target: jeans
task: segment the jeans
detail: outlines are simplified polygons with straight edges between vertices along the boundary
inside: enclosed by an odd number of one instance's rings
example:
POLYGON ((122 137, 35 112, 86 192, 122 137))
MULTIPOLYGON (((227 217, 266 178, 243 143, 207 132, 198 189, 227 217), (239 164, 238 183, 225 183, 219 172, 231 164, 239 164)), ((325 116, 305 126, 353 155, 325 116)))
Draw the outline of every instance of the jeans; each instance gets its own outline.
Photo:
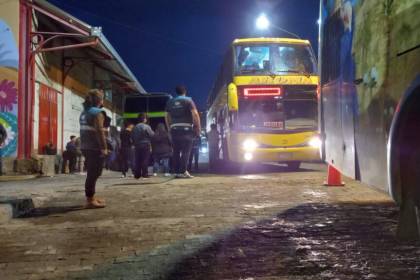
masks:
POLYGON ((164 173, 168 173, 170 172, 169 161, 170 160, 167 156, 167 158, 161 158, 155 157, 154 160, 153 172, 156 173, 158 173, 159 172, 162 167, 164 173))
POLYGON ((74 173, 75 171, 77 160, 77 153, 73 152, 65 151, 63 154, 63 160, 62 173, 65 173, 65 168, 68 162, 69 167, 69 171, 70 173, 74 173))
POLYGON ((83 154, 85 158, 85 164, 87 171, 87 175, 85 183, 85 193, 86 197, 92 198, 93 197, 95 193, 96 183, 97 179, 101 176, 104 162, 104 158, 100 151, 92 150, 85 150, 84 149, 83 154))
POLYGON ((173 158, 174 172, 177 174, 181 174, 187 172, 187 166, 189 159, 192 147, 193 141, 194 136, 192 131, 171 130, 172 141, 173 145, 173 158))
POLYGON ((218 146, 210 145, 209 148, 209 166, 210 170, 214 170, 216 167, 217 163, 219 159, 219 148, 218 146))
POLYGON ((130 167, 133 171, 134 170, 132 162, 132 151, 133 151, 131 147, 123 147, 121 150, 121 170, 123 175, 126 175, 127 172, 130 167))
POLYGON ((193 147, 189 159, 188 169, 191 170, 192 168, 193 158, 194 160, 194 168, 197 172, 198 168, 199 156, 199 148, 197 147, 193 147))
POLYGON ((148 168, 150 157, 151 152, 151 148, 150 144, 144 144, 142 145, 136 146, 135 151, 135 168, 134 175, 136 179, 140 178, 141 177, 147 178, 148 176, 148 168))

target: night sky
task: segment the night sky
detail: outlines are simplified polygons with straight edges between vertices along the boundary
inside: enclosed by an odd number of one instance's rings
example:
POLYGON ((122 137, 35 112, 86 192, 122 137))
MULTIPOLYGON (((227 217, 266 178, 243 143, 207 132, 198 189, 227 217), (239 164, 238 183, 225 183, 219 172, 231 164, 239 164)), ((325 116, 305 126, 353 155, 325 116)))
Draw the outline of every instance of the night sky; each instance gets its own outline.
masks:
POLYGON ((205 110, 207 96, 214 81, 226 50, 235 38, 257 36, 287 37, 288 35, 272 28, 269 32, 262 33, 255 28, 255 20, 262 11, 268 16, 273 24, 297 34, 302 38, 309 39, 316 52, 318 28, 316 23, 319 12, 319 0, 177 0, 50 0, 50 2, 93 26, 102 26, 104 33, 147 92, 166 92, 174 94, 174 87, 178 84, 185 84, 200 110, 205 110))

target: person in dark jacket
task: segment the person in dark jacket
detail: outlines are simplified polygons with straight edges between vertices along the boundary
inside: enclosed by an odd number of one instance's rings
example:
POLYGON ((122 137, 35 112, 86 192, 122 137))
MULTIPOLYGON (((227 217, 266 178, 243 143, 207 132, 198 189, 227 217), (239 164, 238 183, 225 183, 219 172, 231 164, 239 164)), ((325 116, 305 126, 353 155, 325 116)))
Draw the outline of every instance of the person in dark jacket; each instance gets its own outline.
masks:
POLYGON ((147 123, 146 113, 140 113, 138 117, 138 124, 134 128, 132 132, 131 138, 135 147, 135 168, 134 177, 139 180, 141 177, 145 178, 149 178, 148 171, 148 166, 150 158, 151 150, 151 140, 154 135, 154 133, 150 126, 147 123))
POLYGON ((85 163, 87 171, 87 175, 85 183, 86 207, 89 208, 101 208, 105 207, 105 201, 95 197, 96 181, 101 176, 105 157, 108 155, 106 138, 104 130, 104 126, 105 116, 102 109, 103 103, 103 92, 97 89, 93 89, 89 91, 83 104, 84 109, 79 119, 80 125, 81 150, 85 158, 85 163))
POLYGON ((159 123, 156 129, 154 137, 152 139, 152 152, 154 163, 153 170, 154 174, 152 175, 156 176, 160 168, 163 168, 164 176, 170 176, 170 171, 169 162, 172 155, 172 148, 170 139, 164 123, 159 123))
POLYGON ((125 123, 125 128, 121 131, 120 136, 121 147, 120 152, 121 168, 122 174, 122 178, 125 178, 127 174, 129 168, 131 167, 132 171, 133 171, 132 155, 133 149, 132 150, 133 142, 131 138, 131 133, 133 129, 134 125, 131 123, 126 122, 128 123, 125 123))
POLYGON ((70 140, 66 145, 66 150, 63 154, 63 160, 62 173, 65 173, 65 168, 68 161, 69 168, 69 172, 74 174, 76 165, 77 157, 76 137, 77 136, 72 135, 71 137, 70 135, 70 140))
POLYGON ((2 150, 7 138, 7 134, 6 130, 2 124, 0 122, 0 176, 3 175, 2 166, 2 159, 3 155, 2 150))

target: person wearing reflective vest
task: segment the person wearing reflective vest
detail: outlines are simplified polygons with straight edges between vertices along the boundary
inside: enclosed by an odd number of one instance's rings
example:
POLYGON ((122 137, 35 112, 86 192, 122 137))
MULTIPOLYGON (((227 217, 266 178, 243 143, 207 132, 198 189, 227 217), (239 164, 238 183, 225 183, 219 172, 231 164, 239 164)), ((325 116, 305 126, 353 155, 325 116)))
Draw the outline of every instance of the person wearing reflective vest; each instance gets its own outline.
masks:
POLYGON ((85 183, 86 207, 89 208, 101 208, 105 207, 105 201, 95 197, 96 180, 101 176, 105 158, 108 153, 104 127, 105 115, 103 109, 101 109, 103 105, 103 92, 97 89, 93 89, 89 91, 83 104, 84 109, 79 119, 80 125, 81 150, 85 158, 85 164, 87 171, 87 175, 85 183))
POLYGON ((194 137, 200 136, 200 118, 197 110, 195 104, 192 99, 186 96, 187 90, 185 86, 177 86, 176 89, 177 97, 169 100, 166 106, 166 124, 169 129, 173 147, 173 168, 177 178, 194 178, 188 173, 187 166, 191 151, 194 137))

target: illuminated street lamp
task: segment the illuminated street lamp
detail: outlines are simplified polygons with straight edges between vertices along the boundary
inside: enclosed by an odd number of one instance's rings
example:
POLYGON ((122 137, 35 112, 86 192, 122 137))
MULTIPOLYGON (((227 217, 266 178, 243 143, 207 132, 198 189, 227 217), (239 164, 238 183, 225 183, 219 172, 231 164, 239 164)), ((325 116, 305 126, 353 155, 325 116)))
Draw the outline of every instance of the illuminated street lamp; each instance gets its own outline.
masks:
POLYGON ((261 30, 267 30, 269 28, 270 24, 270 22, 264 13, 263 13, 257 18, 256 23, 256 27, 261 30))
POLYGON ((279 30, 283 32, 291 35, 296 38, 301 39, 297 34, 290 32, 282 28, 271 24, 269 20, 265 14, 263 13, 261 14, 260 14, 256 21, 256 25, 257 29, 262 30, 266 30, 271 26, 275 29, 279 30))

